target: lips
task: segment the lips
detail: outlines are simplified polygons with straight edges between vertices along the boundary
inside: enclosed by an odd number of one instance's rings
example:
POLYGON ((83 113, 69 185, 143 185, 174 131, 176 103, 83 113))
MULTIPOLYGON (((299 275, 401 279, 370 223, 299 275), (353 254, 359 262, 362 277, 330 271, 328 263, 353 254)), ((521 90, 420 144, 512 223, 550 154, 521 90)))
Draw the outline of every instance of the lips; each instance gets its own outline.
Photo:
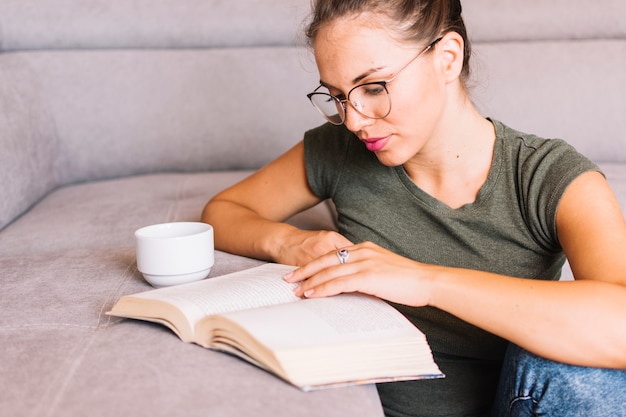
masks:
POLYGON ((372 152, 378 152, 382 150, 386 145, 390 139, 390 135, 386 137, 378 138, 372 138, 362 139, 363 143, 364 142, 367 149, 372 152))

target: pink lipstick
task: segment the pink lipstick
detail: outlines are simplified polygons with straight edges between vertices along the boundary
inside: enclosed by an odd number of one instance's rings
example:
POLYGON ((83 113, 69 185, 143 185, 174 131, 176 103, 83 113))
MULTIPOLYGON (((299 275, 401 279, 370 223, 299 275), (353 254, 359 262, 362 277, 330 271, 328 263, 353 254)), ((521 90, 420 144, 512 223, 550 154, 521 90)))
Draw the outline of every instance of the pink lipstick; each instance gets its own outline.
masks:
POLYGON ((367 149, 372 152, 379 152, 385 147, 389 140, 390 136, 386 136, 388 137, 376 138, 372 138, 362 139, 365 144, 367 149))

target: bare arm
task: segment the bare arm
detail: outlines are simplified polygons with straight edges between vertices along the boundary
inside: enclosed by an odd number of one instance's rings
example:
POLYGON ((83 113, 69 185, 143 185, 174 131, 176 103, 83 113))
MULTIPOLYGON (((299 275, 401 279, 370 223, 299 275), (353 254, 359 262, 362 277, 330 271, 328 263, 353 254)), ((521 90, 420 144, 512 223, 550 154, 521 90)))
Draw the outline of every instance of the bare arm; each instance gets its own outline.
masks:
POLYGON ((436 291, 434 304, 479 325, 547 358, 581 365, 626 368, 626 225, 618 203, 605 180, 600 174, 591 172, 578 177, 564 195, 557 211, 557 228, 560 240, 574 273, 575 282, 541 282, 532 280, 506 279, 486 274, 465 273, 470 281, 461 287, 453 284, 454 278, 440 280, 436 291), (463 307, 457 303, 464 298, 472 301, 463 307))
POLYGON ((241 255, 289 264, 301 265, 336 248, 351 244, 344 238, 335 232, 323 231, 304 231, 283 222, 291 216, 320 202, 319 198, 311 191, 308 185, 304 161, 304 147, 302 142, 274 161, 239 183, 221 192, 208 202, 203 211, 202 220, 214 226, 216 249, 241 255))
POLYGON ((370 243, 353 246, 349 264, 340 265, 329 255, 298 270, 287 279, 294 282, 305 279, 298 293, 316 297, 351 291, 367 292, 392 301, 415 306, 431 305, 449 312, 464 320, 505 338, 541 356, 577 365, 626 369, 626 224, 616 199, 603 177, 596 173, 586 173, 573 182, 564 195, 557 212, 557 224, 559 236, 576 278, 575 282, 552 282, 506 277, 479 271, 424 265, 390 253, 370 243))

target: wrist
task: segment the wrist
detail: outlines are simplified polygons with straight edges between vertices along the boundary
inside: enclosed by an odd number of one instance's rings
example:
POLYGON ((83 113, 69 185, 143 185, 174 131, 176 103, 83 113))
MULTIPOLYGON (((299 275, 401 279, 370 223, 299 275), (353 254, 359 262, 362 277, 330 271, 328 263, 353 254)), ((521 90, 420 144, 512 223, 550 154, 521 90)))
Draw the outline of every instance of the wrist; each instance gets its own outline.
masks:
POLYGON ((427 270, 425 274, 427 278, 429 291, 428 306, 439 308, 441 309, 444 304, 443 300, 445 299, 446 288, 448 284, 449 277, 448 268, 434 265, 426 265, 427 270))
POLYGON ((258 251, 263 254, 268 258, 275 262, 282 263, 286 263, 285 259, 287 259, 286 253, 292 245, 290 241, 299 229, 291 225, 284 223, 275 223, 268 227, 267 231, 261 234, 264 238, 258 240, 258 251))

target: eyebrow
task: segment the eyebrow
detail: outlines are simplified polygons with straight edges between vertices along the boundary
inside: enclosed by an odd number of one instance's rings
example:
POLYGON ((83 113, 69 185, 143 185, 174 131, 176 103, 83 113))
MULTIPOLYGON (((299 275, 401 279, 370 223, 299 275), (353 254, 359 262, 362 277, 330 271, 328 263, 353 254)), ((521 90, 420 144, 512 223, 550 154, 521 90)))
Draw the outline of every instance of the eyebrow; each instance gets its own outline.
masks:
POLYGON ((352 80, 353 85, 358 83, 370 75, 381 70, 385 68, 386 67, 382 66, 380 67, 372 68, 366 71, 352 80))
MULTIPOLYGON (((352 81, 352 85, 356 85, 357 84, 370 75, 383 69, 387 67, 381 66, 381 67, 377 67, 369 69, 353 79, 352 81)), ((327 83, 320 79, 320 84, 327 88, 337 88, 327 83)))

